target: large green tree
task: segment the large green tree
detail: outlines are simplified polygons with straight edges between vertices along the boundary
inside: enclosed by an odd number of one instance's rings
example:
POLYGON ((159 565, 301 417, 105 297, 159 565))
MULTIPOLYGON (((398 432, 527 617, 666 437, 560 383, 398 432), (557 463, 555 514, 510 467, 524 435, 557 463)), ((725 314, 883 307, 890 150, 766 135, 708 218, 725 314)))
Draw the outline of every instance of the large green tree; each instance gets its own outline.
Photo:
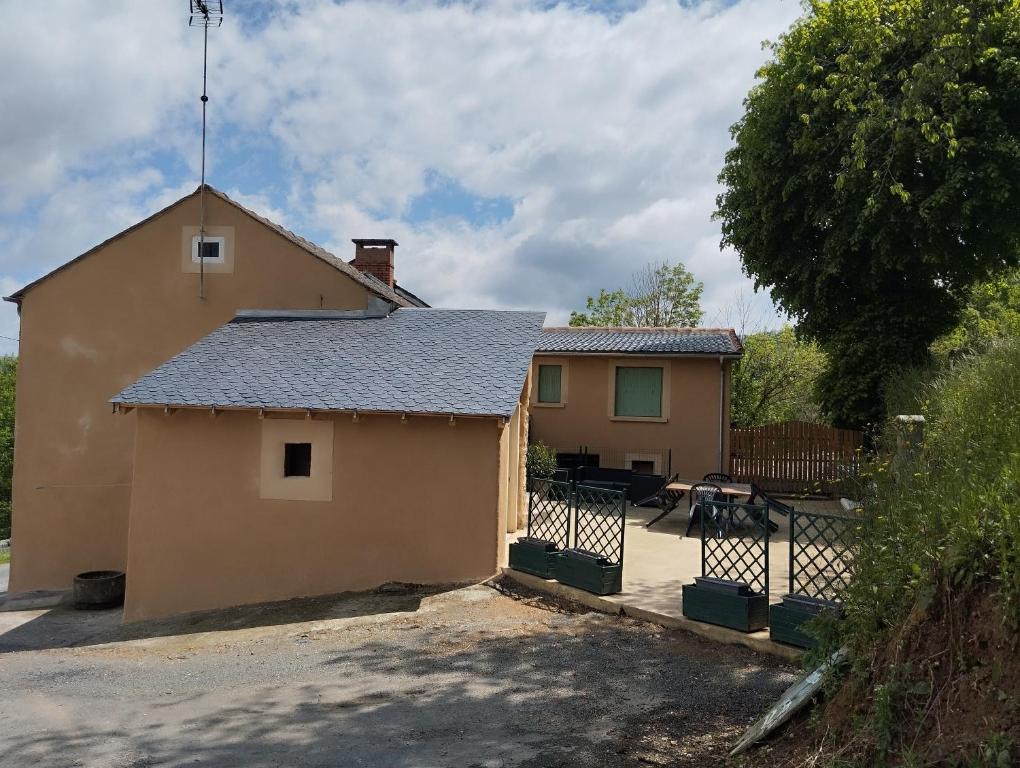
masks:
POLYGON ((571 326, 604 326, 664 327, 697 326, 703 315, 700 304, 703 287, 682 263, 673 264, 664 262, 649 265, 633 274, 631 290, 618 289, 613 291, 601 290, 598 297, 588 297, 585 312, 571 312, 570 322, 571 326))
POLYGON ((726 188, 717 201, 724 242, 738 251, 746 271, 827 351, 830 364, 819 385, 825 407, 838 423, 858 424, 880 417, 882 384, 901 367, 924 362, 931 342, 954 326, 970 285, 1019 262, 1020 220, 1020 6, 1016 0, 810 0, 805 14, 776 44, 745 104, 745 116, 731 129, 735 142, 719 178, 726 188))

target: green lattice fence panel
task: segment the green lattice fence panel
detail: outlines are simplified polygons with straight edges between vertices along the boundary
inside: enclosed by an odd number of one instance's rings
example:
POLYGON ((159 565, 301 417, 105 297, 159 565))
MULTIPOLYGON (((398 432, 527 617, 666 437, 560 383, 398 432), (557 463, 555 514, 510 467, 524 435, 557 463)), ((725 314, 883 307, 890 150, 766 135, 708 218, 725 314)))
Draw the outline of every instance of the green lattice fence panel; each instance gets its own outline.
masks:
POLYGON ((790 553, 790 593, 823 600, 838 601, 852 578, 854 548, 860 537, 863 520, 852 517, 795 511, 791 514, 790 553))
POLYGON ((575 516, 574 548, 601 555, 611 564, 622 565, 624 548, 624 533, 626 517, 626 492, 581 485, 577 485, 574 496, 575 516))
POLYGON ((545 479, 534 478, 529 503, 527 530, 527 537, 542 539, 556 543, 559 549, 566 549, 570 544, 571 510, 573 491, 571 483, 545 479))
POLYGON ((700 509, 702 541, 702 576, 724 579, 746 584, 754 593, 768 594, 768 509, 764 506, 714 501, 704 501, 700 509))

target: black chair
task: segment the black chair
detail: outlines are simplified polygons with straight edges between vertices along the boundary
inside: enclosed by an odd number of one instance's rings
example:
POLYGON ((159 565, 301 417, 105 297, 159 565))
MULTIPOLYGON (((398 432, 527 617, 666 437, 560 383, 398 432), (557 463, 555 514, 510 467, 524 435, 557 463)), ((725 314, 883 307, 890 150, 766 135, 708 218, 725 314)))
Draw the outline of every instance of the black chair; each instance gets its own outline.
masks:
POLYGON ((649 528, 654 524, 676 509, 684 495, 684 491, 668 489, 669 484, 677 480, 678 474, 666 479, 665 483, 653 494, 637 502, 635 506, 657 506, 662 512, 645 525, 649 528))
MULTIPOLYGON (((704 475, 703 480, 712 483, 732 483, 733 481, 731 476, 725 473, 719 472, 715 472, 704 475)), ((724 499, 728 502, 732 502, 735 500, 733 496, 727 494, 724 499)))
POLYGON ((694 523, 695 516, 697 512, 701 526, 704 526, 706 509, 714 519, 721 535, 723 521, 719 519, 719 510, 710 504, 714 501, 726 502, 726 498, 719 486, 712 483, 701 482, 692 486, 689 495, 690 502, 689 507, 689 520, 684 536, 689 535, 694 523))
MULTIPOLYGON (((768 512, 775 511, 784 516, 789 516, 794 511, 793 507, 780 501, 769 494, 754 483, 751 483, 752 493, 748 500, 748 504, 755 504, 756 500, 760 500, 759 503, 765 506, 768 512)), ((775 522, 768 520, 769 533, 775 533, 779 527, 775 522)))

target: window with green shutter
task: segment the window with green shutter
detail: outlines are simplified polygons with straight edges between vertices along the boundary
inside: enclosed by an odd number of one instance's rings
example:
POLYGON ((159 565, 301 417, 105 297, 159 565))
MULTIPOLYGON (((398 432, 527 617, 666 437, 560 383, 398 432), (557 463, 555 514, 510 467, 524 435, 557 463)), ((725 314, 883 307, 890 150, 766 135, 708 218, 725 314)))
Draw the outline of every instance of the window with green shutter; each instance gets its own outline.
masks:
POLYGON ((539 365, 538 376, 538 403, 561 403, 561 387, 562 365, 539 365))
POLYGON ((629 367, 617 366, 615 376, 615 393, 614 414, 618 417, 649 417, 660 418, 662 414, 662 399, 663 369, 659 367, 629 367))

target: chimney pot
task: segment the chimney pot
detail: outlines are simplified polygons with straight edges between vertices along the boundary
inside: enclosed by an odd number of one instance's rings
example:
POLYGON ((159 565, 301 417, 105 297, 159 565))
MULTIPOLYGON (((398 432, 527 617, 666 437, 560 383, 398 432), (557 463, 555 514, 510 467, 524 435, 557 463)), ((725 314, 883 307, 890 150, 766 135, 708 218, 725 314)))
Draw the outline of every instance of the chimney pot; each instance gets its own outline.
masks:
POLYGON ((356 245, 355 257, 351 264, 364 273, 371 274, 393 289, 395 283, 394 254, 397 243, 394 239, 353 239, 352 242, 356 245))

